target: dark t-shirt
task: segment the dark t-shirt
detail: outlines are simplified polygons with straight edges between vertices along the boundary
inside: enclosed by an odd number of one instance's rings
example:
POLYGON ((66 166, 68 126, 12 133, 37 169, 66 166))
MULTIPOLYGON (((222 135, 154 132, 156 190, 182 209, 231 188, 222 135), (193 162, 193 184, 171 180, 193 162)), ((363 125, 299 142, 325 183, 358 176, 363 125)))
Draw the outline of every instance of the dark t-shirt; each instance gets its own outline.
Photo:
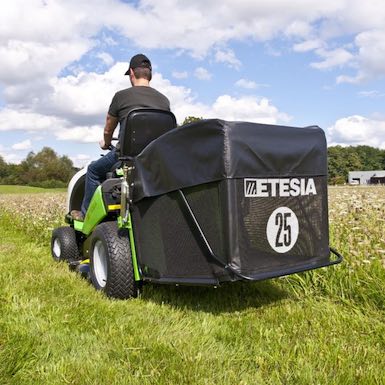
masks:
POLYGON ((118 118, 120 124, 128 114, 131 111, 137 108, 151 108, 170 111, 170 103, 167 97, 155 89, 148 86, 133 86, 133 87, 119 91, 114 95, 108 113, 112 116, 118 118))

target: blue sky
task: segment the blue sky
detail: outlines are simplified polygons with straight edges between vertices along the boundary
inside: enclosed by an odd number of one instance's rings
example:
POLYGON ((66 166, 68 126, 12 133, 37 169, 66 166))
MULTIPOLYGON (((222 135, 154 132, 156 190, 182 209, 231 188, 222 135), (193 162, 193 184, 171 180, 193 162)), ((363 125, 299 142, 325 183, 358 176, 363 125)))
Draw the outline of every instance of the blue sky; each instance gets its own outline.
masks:
POLYGON ((183 1, 173 0, 157 1, 153 0, 131 1, 105 0, 88 1, 28 0, 1 1, 0 10, 0 153, 7 162, 19 162, 31 151, 38 152, 43 146, 50 146, 61 155, 66 153, 78 167, 99 156, 98 140, 102 137, 105 116, 114 93, 129 86, 129 80, 123 76, 131 56, 142 51, 152 59, 154 71, 152 85, 168 96, 180 124, 186 116, 240 120, 297 126, 318 125, 325 130, 329 144, 355 145, 364 144, 385 148, 385 10, 382 0, 324 0, 261 0, 183 1))

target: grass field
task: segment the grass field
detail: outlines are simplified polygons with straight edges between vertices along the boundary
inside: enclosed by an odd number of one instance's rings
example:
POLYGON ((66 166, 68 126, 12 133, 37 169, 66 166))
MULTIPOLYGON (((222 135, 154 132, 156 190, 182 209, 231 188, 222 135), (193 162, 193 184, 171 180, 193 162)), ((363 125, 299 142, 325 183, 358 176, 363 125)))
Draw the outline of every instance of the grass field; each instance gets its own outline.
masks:
POLYGON ((24 194, 36 193, 53 192, 63 192, 67 190, 62 188, 52 189, 47 189, 36 187, 29 186, 11 185, 0 185, 0 194, 25 193, 24 194))
POLYGON ((329 189, 331 244, 344 254, 346 260, 340 265, 263 282, 227 284, 217 289, 161 286, 145 286, 141 298, 127 301, 113 301, 96 292, 87 282, 68 270, 67 265, 54 263, 50 257, 49 242, 51 229, 61 224, 65 202, 65 193, 29 194, 0 194, 0 384, 198 384, 307 384, 385 384, 385 187, 344 187, 329 189))

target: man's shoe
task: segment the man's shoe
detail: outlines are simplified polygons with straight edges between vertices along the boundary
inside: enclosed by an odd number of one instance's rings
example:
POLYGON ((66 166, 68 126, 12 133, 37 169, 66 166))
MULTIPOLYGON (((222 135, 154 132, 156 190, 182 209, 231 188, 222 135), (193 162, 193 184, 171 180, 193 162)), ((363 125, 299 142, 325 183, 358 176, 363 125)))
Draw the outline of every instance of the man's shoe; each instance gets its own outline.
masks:
POLYGON ((84 221, 84 216, 82 212, 77 210, 72 210, 70 214, 73 220, 82 221, 84 221))

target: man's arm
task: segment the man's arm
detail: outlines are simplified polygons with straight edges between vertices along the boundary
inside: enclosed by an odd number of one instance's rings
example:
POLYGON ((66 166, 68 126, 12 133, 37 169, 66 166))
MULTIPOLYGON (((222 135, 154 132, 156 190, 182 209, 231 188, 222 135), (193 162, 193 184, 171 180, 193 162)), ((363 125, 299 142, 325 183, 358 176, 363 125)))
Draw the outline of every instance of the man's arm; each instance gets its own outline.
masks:
POLYGON ((113 134, 114 131, 117 126, 118 122, 117 118, 109 114, 107 114, 106 121, 104 129, 104 139, 99 142, 100 146, 103 150, 107 150, 110 147, 113 134))

